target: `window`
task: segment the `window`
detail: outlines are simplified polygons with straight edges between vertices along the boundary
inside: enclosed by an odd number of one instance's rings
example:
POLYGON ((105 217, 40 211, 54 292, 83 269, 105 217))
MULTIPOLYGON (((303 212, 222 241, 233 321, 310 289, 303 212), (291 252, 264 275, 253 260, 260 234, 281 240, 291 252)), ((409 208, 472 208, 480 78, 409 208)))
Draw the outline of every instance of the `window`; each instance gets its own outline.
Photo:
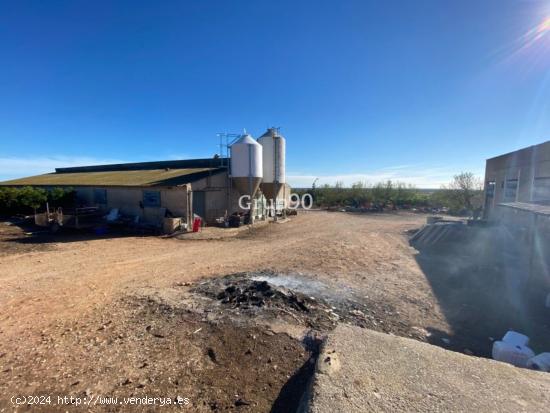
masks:
POLYGON ((494 197, 496 182, 494 181, 490 181, 486 183, 486 196, 489 197, 494 197))
POLYGON ((94 189, 93 191, 93 195, 94 203, 103 205, 107 204, 107 198, 106 189, 94 189))
POLYGON ((146 207, 160 207, 161 205, 160 195, 160 191, 143 191, 143 206, 146 207))
POLYGON ((518 180, 516 179, 512 179, 514 180, 506 180, 506 184, 504 190, 504 201, 509 202, 515 201, 516 200, 516 196, 518 184, 518 180))
POLYGON ((532 195, 533 201, 550 201, 550 177, 538 177, 534 179, 533 186, 533 191, 532 195))

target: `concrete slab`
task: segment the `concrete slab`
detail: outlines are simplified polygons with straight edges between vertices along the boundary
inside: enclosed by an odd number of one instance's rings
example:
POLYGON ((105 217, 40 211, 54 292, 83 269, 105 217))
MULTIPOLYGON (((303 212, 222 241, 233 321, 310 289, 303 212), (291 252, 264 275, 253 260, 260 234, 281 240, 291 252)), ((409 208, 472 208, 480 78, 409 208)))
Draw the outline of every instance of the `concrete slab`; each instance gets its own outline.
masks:
POLYGON ((468 356, 410 339, 393 336, 346 325, 340 325, 331 333, 320 354, 308 408, 310 413, 402 411, 497 411, 501 412, 538 411, 549 411, 550 401, 550 374, 521 369, 496 361, 468 356))

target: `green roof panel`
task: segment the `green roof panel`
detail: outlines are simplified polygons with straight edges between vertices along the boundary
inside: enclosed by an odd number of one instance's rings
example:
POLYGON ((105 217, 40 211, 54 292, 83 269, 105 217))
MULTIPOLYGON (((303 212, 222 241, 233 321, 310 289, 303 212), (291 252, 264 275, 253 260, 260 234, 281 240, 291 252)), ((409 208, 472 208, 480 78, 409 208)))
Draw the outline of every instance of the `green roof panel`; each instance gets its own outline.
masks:
POLYGON ((225 168, 195 168, 173 169, 165 168, 163 169, 135 170, 124 170, 89 172, 74 172, 52 173, 0 182, 0 186, 119 186, 132 187, 173 186, 182 185, 210 175, 225 171, 225 168))

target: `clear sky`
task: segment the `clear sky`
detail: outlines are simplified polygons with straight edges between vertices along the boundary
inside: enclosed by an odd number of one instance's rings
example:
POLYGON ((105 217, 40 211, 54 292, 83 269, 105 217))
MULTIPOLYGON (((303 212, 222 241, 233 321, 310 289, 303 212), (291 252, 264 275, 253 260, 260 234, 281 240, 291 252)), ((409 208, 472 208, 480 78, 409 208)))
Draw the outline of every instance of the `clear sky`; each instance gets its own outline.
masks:
POLYGON ((309 186, 316 176, 324 182, 363 180, 372 183, 388 178, 413 183, 420 187, 436 187, 464 169, 482 175, 486 158, 550 139, 550 1, 514 0, 385 0, 283 1, 279 0, 171 1, 0 1, 0 180, 50 171, 56 166, 123 161, 138 161, 209 157, 218 151, 216 133, 248 131, 257 138, 268 126, 279 126, 287 139, 287 175, 292 186, 309 186))

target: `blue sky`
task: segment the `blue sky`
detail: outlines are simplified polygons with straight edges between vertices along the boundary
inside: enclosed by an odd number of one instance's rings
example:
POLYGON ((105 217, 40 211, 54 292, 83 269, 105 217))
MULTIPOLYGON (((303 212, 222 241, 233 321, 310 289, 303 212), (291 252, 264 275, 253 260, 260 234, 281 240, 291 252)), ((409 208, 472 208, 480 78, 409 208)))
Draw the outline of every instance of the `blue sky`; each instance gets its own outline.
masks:
POLYGON ((123 161, 140 161, 212 156, 218 150, 216 133, 247 131, 257 137, 269 126, 279 126, 287 139, 287 173, 291 184, 304 187, 320 176, 321 182, 398 180, 422 187, 436 187, 464 169, 482 175, 486 158, 550 139, 550 19, 550 1, 513 0, 317 1, 105 1, 54 1, 0 1, 0 180, 50 171, 56 166, 123 161))

